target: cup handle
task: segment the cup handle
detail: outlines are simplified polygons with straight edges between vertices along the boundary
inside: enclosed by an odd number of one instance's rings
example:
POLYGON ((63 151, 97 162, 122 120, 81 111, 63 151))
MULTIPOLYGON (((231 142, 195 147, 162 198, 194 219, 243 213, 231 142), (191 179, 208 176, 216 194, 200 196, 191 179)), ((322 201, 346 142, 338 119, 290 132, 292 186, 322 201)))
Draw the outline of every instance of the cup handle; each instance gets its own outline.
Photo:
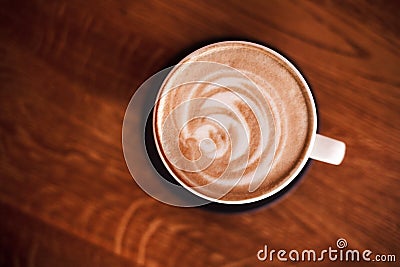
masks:
POLYGON ((311 153, 310 158, 327 163, 331 164, 338 165, 342 162, 346 151, 346 146, 344 142, 333 139, 322 135, 316 134, 316 138, 315 141, 314 146, 311 153))

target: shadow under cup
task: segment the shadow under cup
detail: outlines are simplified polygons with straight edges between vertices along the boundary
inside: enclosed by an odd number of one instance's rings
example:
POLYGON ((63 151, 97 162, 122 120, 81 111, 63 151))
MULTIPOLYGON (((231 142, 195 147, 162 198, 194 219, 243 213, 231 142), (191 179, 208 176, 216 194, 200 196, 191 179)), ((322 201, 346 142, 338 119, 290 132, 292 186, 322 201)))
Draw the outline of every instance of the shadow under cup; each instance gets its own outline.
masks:
MULTIPOLYGON (((132 176, 141 189, 154 199, 172 206, 185 207, 203 207, 209 210, 221 212, 236 212, 247 211, 273 203, 297 185, 310 163, 309 157, 316 138, 317 119, 315 104, 310 89, 304 79, 295 67, 281 55, 263 46, 252 43, 232 41, 217 43, 201 48, 183 59, 179 64, 160 71, 148 79, 136 90, 127 107, 122 128, 122 142, 125 161, 132 176), (196 161, 201 153, 196 155, 199 151, 205 154, 211 152, 221 157, 223 154, 218 142, 226 139, 212 127, 219 127, 229 133, 228 137, 234 139, 235 132, 231 135, 230 129, 246 128, 246 118, 252 118, 249 123, 267 123, 260 126, 260 131, 271 129, 269 133, 262 136, 272 138, 274 157, 268 158, 271 165, 258 169, 268 186, 262 183, 253 188, 253 195, 247 195, 248 185, 244 192, 244 199, 230 194, 234 198, 214 197, 197 190, 198 184, 188 182, 192 177, 186 175, 193 172, 193 166, 184 165, 191 161, 196 161), (233 46, 239 50, 234 61, 232 55, 225 54, 216 60, 211 58, 201 58, 203 54, 210 55, 209 50, 225 46, 233 46), (260 87, 269 90, 258 95, 241 90, 247 85, 235 75, 244 76, 260 87), (289 73, 293 82, 288 84, 290 98, 274 94, 281 91, 275 88, 281 85, 282 77, 289 73), (257 54, 264 55, 264 58, 258 58, 250 64, 252 71, 240 71, 240 63, 253 58, 252 54, 246 52, 249 47, 257 54), (202 67, 179 75, 174 74, 184 64, 193 64, 198 62, 209 64, 206 68, 202 67), (280 73, 271 73, 266 82, 259 78, 275 67, 268 60, 277 62, 282 69, 280 73), (214 116, 221 113, 221 107, 227 109, 231 108, 231 118, 214 116), (202 139, 210 139, 215 144, 214 151, 212 145, 203 149, 200 144, 202 139), (266 114, 270 114, 270 119, 284 113, 285 120, 269 120, 259 119, 266 114), (176 146, 178 150, 180 158, 185 158, 184 162, 170 160, 176 146), (286 101, 277 101, 281 106, 262 101, 271 96, 286 101), (202 117, 211 118, 216 123, 202 128, 202 117), (267 187, 272 184, 271 173, 279 174, 277 170, 281 172, 275 187, 267 187), (237 121, 244 121, 243 126, 232 127, 228 125, 236 115, 237 121), (300 110, 295 106, 290 110, 281 109, 302 101, 304 105, 300 110), (217 70, 222 65, 231 74, 230 78, 217 70), (303 130, 299 131, 297 125, 306 119, 308 123, 303 130), (191 96, 195 96, 194 106, 179 104, 188 102, 191 96), (293 147, 299 144, 303 144, 295 154, 293 147), (235 105, 248 112, 235 111, 235 105), (201 128, 205 131, 190 131, 190 128, 201 128), (227 60, 229 65, 218 63, 227 60), (240 101, 245 102, 240 105, 236 105, 240 101), (194 115, 188 118, 187 114, 194 115), (300 136, 297 132, 303 132, 300 136)), ((271 146, 270 139, 266 140, 250 131, 246 139, 240 139, 240 134, 236 133, 236 142, 243 151, 249 151, 248 158, 252 155, 262 155, 262 149, 271 146)), ((231 154, 238 152, 231 148, 231 154)), ((237 162, 232 161, 235 167, 237 162)))
POLYGON ((270 49, 256 44, 245 42, 221 42, 204 47, 194 52, 182 60, 168 75, 161 86, 154 109, 153 124, 156 152, 167 172, 182 186, 196 195, 215 203, 226 204, 247 204, 262 200, 268 202, 279 197, 289 190, 307 162, 316 132, 316 110, 310 90, 304 79, 294 66, 281 55, 270 49), (210 140, 214 147, 208 148, 201 147, 204 140, 210 140))

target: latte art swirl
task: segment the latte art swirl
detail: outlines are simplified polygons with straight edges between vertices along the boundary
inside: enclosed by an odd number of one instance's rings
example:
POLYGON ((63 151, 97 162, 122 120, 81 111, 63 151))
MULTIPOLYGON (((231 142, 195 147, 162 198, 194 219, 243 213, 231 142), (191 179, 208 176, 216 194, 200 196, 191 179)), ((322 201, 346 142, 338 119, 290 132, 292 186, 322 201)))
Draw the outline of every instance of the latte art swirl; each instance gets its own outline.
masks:
POLYGON ((264 180, 272 163, 274 153, 275 129, 273 118, 266 96, 262 92, 246 75, 225 65, 208 62, 185 63, 180 69, 181 73, 180 77, 186 77, 173 87, 169 87, 167 83, 158 100, 157 108, 163 111, 162 119, 156 122, 161 134, 160 141, 165 159, 173 170, 186 178, 187 185, 198 191, 214 198, 221 198, 235 187, 246 187, 249 192, 256 190, 264 180))
POLYGON ((188 56, 172 69, 162 85, 154 109, 153 127, 157 148, 166 166, 180 184, 189 190, 209 200, 234 201, 248 201, 271 194, 289 182, 293 174, 304 161, 306 154, 309 150, 314 126, 314 113, 305 82, 299 79, 299 75, 293 66, 283 58, 264 47, 244 42, 222 42, 201 48, 188 56))

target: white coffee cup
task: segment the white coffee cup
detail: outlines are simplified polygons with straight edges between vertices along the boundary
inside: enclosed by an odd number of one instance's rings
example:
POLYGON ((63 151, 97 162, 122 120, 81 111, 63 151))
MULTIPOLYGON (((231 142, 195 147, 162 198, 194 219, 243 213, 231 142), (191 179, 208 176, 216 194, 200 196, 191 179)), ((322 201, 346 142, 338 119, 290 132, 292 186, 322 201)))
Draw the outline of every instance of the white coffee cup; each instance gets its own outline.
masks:
MULTIPOLYGON (((280 191, 291 183, 304 167, 309 158, 335 165, 339 165, 342 161, 344 157, 346 148, 345 143, 319 134, 317 132, 317 112, 315 102, 310 89, 304 78, 298 70, 283 56, 277 52, 269 48, 253 43, 239 41, 231 42, 223 42, 207 46, 200 49, 201 50, 213 49, 213 46, 236 45, 241 45, 258 49, 270 54, 285 64, 285 68, 289 68, 291 72, 295 74, 296 80, 300 81, 305 92, 304 97, 306 97, 310 107, 312 115, 312 127, 308 130, 311 137, 308 139, 307 148, 295 169, 291 170, 289 177, 285 177, 284 181, 274 189, 256 196, 246 197, 242 199, 225 199, 211 196, 200 191, 187 183, 171 164, 170 160, 168 159, 160 141, 162 132, 156 124, 159 111, 156 106, 153 121, 153 128, 157 150, 165 166, 178 183, 186 189, 197 196, 209 201, 226 204, 243 204, 252 202, 267 198, 280 191)), ((157 98, 159 101, 163 89, 166 85, 168 80, 179 74, 175 74, 182 64, 178 64, 168 75, 163 84, 157 98)), ((189 54, 184 60, 191 56, 189 54)))

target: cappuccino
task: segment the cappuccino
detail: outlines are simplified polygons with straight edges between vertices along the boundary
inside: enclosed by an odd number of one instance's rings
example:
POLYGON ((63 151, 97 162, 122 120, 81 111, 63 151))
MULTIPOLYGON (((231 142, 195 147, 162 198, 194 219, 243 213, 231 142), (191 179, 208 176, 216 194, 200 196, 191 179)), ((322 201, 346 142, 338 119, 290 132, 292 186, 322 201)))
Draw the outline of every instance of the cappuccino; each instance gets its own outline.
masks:
POLYGON ((316 113, 312 98, 304 81, 299 73, 288 61, 272 50, 256 44, 245 42, 221 42, 204 47, 189 55, 173 68, 162 85, 154 108, 153 127, 156 145, 165 165, 178 182, 194 193, 207 199, 226 201, 244 201, 260 198, 286 185, 294 175, 304 164, 311 148, 312 138, 316 128, 316 113))

